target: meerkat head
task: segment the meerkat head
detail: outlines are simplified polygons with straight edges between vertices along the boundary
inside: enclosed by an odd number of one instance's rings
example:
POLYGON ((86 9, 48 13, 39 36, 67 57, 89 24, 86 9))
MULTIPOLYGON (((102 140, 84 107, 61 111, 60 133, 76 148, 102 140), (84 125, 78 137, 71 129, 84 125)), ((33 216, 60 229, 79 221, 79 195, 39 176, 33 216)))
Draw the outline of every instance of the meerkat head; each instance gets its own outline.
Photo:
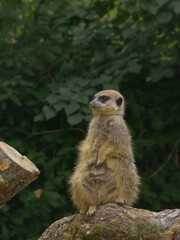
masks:
POLYGON ((103 115, 103 116, 120 115, 124 116, 124 99, 122 95, 117 91, 113 90, 103 90, 105 91, 101 91, 96 94, 95 95, 94 99, 89 103, 89 106, 92 108, 94 116, 103 115))

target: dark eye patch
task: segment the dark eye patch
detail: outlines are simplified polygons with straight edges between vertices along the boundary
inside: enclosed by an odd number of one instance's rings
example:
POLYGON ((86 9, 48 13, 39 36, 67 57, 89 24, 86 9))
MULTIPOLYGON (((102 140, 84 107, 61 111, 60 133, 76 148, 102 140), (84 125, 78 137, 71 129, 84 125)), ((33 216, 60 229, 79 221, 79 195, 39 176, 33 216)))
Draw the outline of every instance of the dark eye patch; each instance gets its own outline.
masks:
POLYGON ((103 96, 98 97, 98 101, 101 101, 99 102, 104 103, 110 99, 110 97, 105 95, 101 95, 103 96))
POLYGON ((116 100, 116 103, 119 107, 122 103, 122 98, 120 97, 116 100))

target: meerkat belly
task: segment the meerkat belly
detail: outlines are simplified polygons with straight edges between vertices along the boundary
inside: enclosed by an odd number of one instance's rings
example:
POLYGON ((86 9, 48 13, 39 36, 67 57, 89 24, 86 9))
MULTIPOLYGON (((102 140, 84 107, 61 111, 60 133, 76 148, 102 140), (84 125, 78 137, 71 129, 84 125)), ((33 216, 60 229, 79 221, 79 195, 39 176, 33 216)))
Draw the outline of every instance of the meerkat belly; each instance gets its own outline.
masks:
POLYGON ((92 169, 93 174, 91 174, 92 177, 97 190, 97 194, 98 202, 102 203, 114 201, 117 196, 117 186, 116 177, 117 179, 116 173, 117 175, 116 170, 112 169, 108 169, 107 165, 105 164, 102 165, 102 166, 98 168, 92 169))
POLYGON ((125 181, 124 173, 126 172, 127 175, 132 175, 129 171, 133 168, 128 166, 130 166, 130 162, 127 156, 127 162, 123 160, 125 156, 121 155, 121 153, 114 153, 107 158, 106 162, 102 165, 97 167, 94 164, 93 166, 89 171, 90 175, 94 180, 95 185, 98 190, 98 198, 101 203, 109 202, 114 201, 117 197, 119 189, 123 188, 125 184, 126 179, 125 181))

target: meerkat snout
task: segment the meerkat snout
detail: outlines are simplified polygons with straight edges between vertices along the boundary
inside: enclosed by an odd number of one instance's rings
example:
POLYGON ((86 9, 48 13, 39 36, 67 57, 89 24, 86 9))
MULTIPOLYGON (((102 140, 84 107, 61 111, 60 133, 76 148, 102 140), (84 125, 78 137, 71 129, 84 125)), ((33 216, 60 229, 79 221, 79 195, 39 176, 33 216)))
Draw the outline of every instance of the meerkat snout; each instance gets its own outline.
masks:
POLYGON ((99 96, 95 95, 95 97, 91 102, 90 100, 89 106, 94 109, 99 109, 104 108, 105 105, 110 98, 110 96, 103 95, 99 96))
POLYGON ((92 100, 89 104, 89 106, 93 109, 99 108, 102 107, 100 103, 95 100, 92 100))
POLYGON ((91 100, 89 103, 89 107, 93 107, 93 104, 91 100))

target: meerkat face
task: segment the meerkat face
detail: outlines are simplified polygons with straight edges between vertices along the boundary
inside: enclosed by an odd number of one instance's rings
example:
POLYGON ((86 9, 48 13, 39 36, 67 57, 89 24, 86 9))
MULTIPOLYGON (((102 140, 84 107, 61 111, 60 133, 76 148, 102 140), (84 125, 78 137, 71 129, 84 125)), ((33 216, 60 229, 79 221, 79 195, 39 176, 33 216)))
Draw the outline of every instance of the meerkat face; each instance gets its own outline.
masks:
POLYGON ((122 95, 117 91, 113 90, 103 90, 105 91, 101 91, 96 94, 95 95, 94 99, 89 103, 89 105, 92 109, 95 116, 100 115, 108 116, 116 114, 124 115, 124 99, 122 95))

